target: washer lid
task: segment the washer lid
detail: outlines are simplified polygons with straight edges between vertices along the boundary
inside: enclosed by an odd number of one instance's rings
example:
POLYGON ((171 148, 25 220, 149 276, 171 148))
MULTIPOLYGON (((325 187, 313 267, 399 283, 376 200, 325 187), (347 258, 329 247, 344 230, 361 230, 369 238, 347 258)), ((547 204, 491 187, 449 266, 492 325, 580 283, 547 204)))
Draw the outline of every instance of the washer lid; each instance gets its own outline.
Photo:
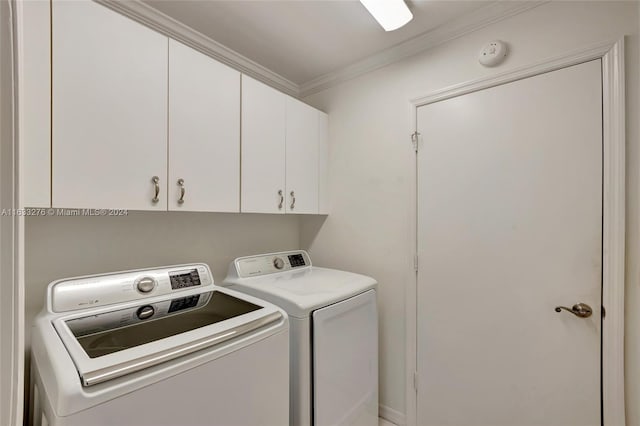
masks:
POLYGON ((313 266, 307 268, 253 277, 243 278, 229 274, 222 285, 231 286, 235 289, 269 301, 281 307, 291 316, 301 318, 308 317, 313 310, 338 302, 376 287, 377 283, 373 278, 355 273, 313 266))
POLYGON ((143 305, 131 303, 82 311, 78 313, 58 315, 52 321, 53 325, 75 364, 83 386, 91 386, 129 374, 205 349, 213 348, 238 337, 262 330, 266 327, 275 327, 272 332, 288 327, 285 314, 275 306, 262 300, 227 289, 213 286, 212 291, 204 292, 197 288, 181 292, 180 298, 168 299, 164 296, 147 299, 143 305))

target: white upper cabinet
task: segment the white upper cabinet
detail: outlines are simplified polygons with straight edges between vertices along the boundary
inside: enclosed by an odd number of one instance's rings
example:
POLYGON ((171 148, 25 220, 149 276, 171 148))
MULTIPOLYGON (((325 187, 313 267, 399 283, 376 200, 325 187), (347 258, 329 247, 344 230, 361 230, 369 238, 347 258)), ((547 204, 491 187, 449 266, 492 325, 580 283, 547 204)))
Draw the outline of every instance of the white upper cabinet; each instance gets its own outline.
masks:
POLYGON ((318 201, 318 214, 328 214, 330 209, 328 187, 329 189, 328 175, 329 153, 329 136, 328 115, 321 111, 317 111, 318 117, 318 201))
POLYGON ((52 203, 54 207, 98 208, 123 208, 139 210, 167 210, 167 84, 168 42, 167 38, 92 1, 54 1, 52 18, 53 66, 52 203), (151 181, 157 176, 157 184, 151 181))
POLYGON ((169 165, 168 210, 231 212, 239 212, 240 206, 240 73, 174 40, 169 40, 169 165))
POLYGON ((253 79, 242 75, 242 121, 241 212, 312 214, 325 213, 328 208, 324 195, 320 196, 320 190, 326 191, 326 163, 327 159, 326 140, 328 123, 326 114, 295 99, 279 92, 253 79))
MULTIPOLYGON (((51 4, 51 109, 38 107, 38 98, 48 99, 48 85, 33 82, 49 74, 48 61, 42 72, 27 74, 21 92, 27 100, 23 109, 46 124, 50 111, 52 132, 49 144, 47 131, 25 131, 21 161, 22 202, 47 207, 49 195, 52 207, 179 211, 323 214, 328 212, 327 191, 327 115, 185 45, 170 39, 93 1, 72 1, 54 0, 51 4)), ((48 53, 48 31, 35 31, 25 23, 27 8, 21 8, 19 22, 21 31, 20 46, 29 56, 20 64, 24 67, 40 53, 48 53)), ((41 23, 46 23, 46 7, 39 12, 41 23)))
POLYGON ((318 141, 318 124, 319 120, 318 111, 310 106, 287 96, 286 110, 286 213, 318 213, 318 160, 319 156, 318 141))
POLYGON ((243 212, 266 213, 284 213, 287 199, 285 192, 285 127, 286 95, 271 88, 249 77, 242 75, 242 131, 241 208, 243 212))

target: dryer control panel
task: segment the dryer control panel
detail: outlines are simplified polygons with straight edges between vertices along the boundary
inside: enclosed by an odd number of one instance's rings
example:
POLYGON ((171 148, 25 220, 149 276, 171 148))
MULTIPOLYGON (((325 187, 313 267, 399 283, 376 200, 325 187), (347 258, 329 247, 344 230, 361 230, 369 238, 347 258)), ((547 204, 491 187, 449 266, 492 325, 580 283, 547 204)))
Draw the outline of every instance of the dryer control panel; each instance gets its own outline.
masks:
POLYGON ((311 261, 308 254, 304 251, 295 251, 274 253, 263 255, 243 257, 236 260, 233 265, 235 268, 235 275, 242 278, 265 275, 279 272, 302 269, 311 267, 311 261))
POLYGON ((201 288, 215 285, 212 274, 207 264, 188 264, 169 267, 146 269, 83 277, 72 278, 53 282, 49 286, 48 309, 52 312, 62 312, 73 311, 119 303, 134 301, 157 296, 171 294, 196 287, 201 288))

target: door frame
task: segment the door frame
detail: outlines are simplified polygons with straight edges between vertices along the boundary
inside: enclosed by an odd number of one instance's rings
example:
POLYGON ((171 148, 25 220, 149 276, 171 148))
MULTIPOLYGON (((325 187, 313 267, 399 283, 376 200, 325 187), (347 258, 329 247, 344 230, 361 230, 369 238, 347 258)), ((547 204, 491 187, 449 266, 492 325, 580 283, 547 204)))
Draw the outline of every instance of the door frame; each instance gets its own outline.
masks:
POLYGON ((18 94, 19 90, 18 37, 16 18, 18 4, 17 0, 1 0, 1 6, 9 15, 7 20, 0 21, 0 30, 6 38, 1 47, 3 77, 0 83, 9 96, 3 98, 1 111, 2 135, 6 137, 0 149, 0 169, 2 177, 0 187, 0 206, 3 210, 13 212, 0 216, 0 231, 2 243, 0 247, 0 396, 0 423, 15 426, 23 424, 24 340, 24 303, 23 260, 24 216, 15 213, 19 205, 19 192, 18 181, 19 173, 18 141, 20 128, 18 94))
MULTIPOLYGON (((603 168, 602 303, 606 310, 606 316, 602 322, 602 378, 601 389, 603 424, 607 426, 625 426, 624 365, 624 297, 625 275, 625 99, 624 38, 603 42, 496 75, 451 86, 410 100, 411 132, 417 132, 417 113, 419 107, 440 101, 598 59, 602 59, 603 129, 603 168)), ((417 422, 417 319, 417 262, 415 276, 406 293, 406 405, 407 425, 415 426, 417 422)), ((417 235, 418 226, 417 197, 417 154, 414 181, 415 189, 412 226, 416 240, 413 248, 416 261, 418 244, 417 235)), ((418 135, 416 147, 422 143, 422 137, 418 135)))

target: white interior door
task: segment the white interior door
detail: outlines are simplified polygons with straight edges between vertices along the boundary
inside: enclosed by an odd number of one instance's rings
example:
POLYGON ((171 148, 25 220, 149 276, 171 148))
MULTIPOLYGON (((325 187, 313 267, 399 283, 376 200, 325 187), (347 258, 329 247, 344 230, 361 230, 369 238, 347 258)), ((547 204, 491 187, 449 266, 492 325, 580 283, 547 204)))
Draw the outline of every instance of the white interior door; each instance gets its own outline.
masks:
POLYGON ((173 210, 226 212, 239 212, 240 192, 240 73, 174 40, 169 40, 169 176, 168 209, 173 210))
POLYGON ((417 359, 418 375, 417 424, 423 426, 580 426, 601 425, 600 380, 602 239, 602 124, 601 61, 597 60, 420 107, 418 111, 418 129, 424 141, 418 154, 418 278, 417 359), (553 310, 557 305, 570 307, 581 301, 594 310, 588 319, 553 310))

